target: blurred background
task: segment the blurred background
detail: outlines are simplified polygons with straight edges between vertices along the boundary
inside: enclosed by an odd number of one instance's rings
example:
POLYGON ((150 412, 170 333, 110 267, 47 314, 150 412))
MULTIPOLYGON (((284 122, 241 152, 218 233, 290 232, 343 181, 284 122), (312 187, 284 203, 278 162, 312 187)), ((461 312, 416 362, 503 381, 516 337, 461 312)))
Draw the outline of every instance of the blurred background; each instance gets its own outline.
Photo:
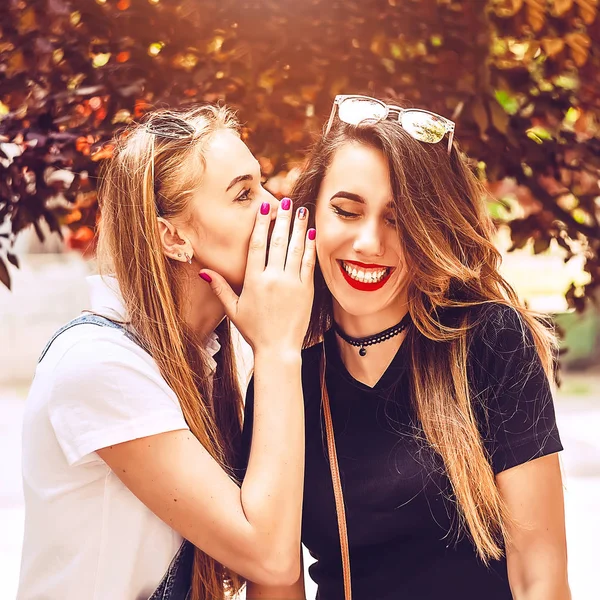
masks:
POLYGON ((95 188, 98 169, 111 152, 110 138, 124 125, 151 108, 204 101, 225 103, 237 109, 243 136, 260 161, 266 186, 280 198, 289 191, 308 147, 324 123, 337 93, 364 93, 435 111, 456 121, 457 140, 487 190, 489 211, 498 225, 497 246, 503 251, 503 272, 529 306, 552 315, 562 336, 561 381, 555 401, 564 450, 563 454, 571 583, 574 600, 591 600, 600 597, 597 568, 600 533, 600 187, 600 21, 598 0, 136 0, 1 0, 0 5, 0 533, 0 600, 15 598, 24 517, 20 473, 20 433, 23 405, 39 353, 50 334, 88 305, 85 277, 92 272, 97 211, 95 188))

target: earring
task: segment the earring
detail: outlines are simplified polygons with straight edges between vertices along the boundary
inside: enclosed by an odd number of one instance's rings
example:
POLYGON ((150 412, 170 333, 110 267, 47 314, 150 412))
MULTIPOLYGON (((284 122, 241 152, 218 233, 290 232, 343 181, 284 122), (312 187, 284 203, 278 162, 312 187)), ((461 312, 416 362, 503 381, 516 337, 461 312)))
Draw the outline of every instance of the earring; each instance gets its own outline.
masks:
POLYGON ((182 255, 183 254, 179 253, 176 255, 180 258, 182 255))
POLYGON ((190 264, 192 263, 192 257, 190 256, 186 253, 185 252, 185 257, 189 265, 190 264))

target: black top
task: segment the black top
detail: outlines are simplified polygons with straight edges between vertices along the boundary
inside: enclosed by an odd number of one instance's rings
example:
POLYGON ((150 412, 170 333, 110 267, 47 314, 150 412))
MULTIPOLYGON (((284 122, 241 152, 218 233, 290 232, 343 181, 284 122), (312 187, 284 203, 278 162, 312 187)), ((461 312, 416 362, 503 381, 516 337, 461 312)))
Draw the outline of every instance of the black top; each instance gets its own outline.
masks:
MULTIPOLYGON (((404 342, 384 374, 373 389, 353 379, 341 360, 335 336, 331 330, 325 337, 327 364, 326 376, 346 510, 354 600, 395 600, 399 598, 426 600, 506 600, 511 598, 505 560, 495 561, 487 568, 476 556, 471 540, 459 529, 455 501, 440 458, 418 438, 421 433, 409 396, 409 356, 404 342)), ((487 305, 480 325, 472 330, 469 359, 471 393, 487 450, 496 473, 544 455, 563 450, 556 426, 551 391, 530 334, 523 326, 515 310, 498 305, 487 305)), ((327 454, 319 381, 319 366, 322 349, 320 344, 303 352, 303 383, 306 417, 306 467, 302 540, 317 561, 309 570, 319 589, 318 600, 343 600, 342 567, 332 482, 327 454)), ((250 446, 253 414, 253 388, 250 384, 246 405, 246 417, 243 440, 245 457, 250 446)), ((419 335, 414 329, 408 335, 419 335)))

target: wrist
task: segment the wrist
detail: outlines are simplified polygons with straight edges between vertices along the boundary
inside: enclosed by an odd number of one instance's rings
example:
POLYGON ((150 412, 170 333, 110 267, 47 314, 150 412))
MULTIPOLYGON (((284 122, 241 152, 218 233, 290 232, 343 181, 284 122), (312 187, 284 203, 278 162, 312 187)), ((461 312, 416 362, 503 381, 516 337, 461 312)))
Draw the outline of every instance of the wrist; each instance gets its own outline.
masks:
POLYGON ((254 355, 255 369, 258 362, 259 363, 266 363, 272 366, 286 366, 295 367, 301 365, 301 350, 298 348, 294 348, 283 346, 275 346, 271 347, 259 347, 254 350, 254 355))

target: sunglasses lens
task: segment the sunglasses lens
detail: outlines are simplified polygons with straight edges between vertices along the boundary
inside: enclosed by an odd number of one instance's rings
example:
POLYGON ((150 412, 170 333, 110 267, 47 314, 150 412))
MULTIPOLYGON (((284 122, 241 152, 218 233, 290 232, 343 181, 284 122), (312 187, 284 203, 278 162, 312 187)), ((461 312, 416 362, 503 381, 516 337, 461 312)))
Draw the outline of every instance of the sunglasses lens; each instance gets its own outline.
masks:
POLYGON ((414 138, 420 141, 428 143, 438 143, 444 136, 446 132, 446 124, 442 119, 432 114, 416 111, 408 110, 402 114, 401 121, 402 127, 414 138))
POLYGON ((385 118, 387 110, 385 106, 374 100, 366 98, 347 98, 339 105, 339 118, 346 123, 353 125, 357 125, 363 121, 368 120, 373 120, 378 121, 385 118))
POLYGON ((161 137, 173 139, 183 139, 191 137, 195 133, 195 129, 188 123, 185 120, 173 117, 162 117, 158 116, 146 123, 146 127, 147 131, 161 137))

